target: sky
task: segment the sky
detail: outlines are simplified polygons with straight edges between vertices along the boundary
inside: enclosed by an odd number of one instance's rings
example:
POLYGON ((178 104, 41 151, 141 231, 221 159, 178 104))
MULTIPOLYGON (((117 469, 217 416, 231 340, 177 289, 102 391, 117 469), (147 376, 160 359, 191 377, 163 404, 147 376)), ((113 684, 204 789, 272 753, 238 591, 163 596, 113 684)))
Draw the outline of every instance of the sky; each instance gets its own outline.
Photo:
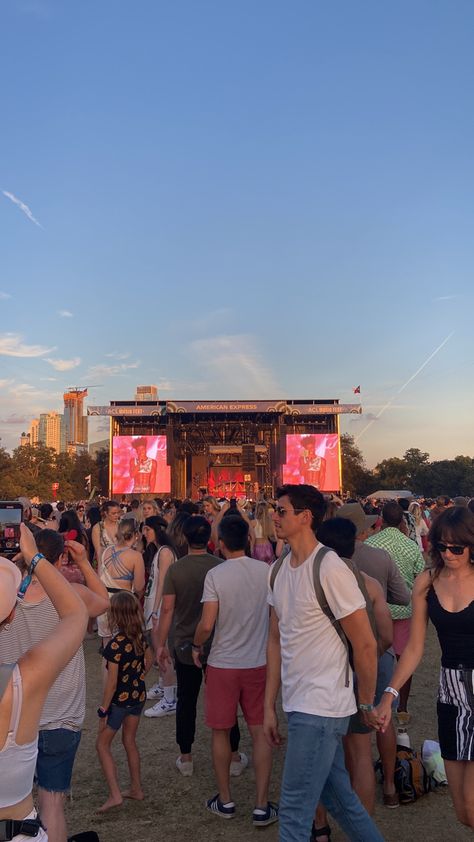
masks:
MULTIPOLYGON (((469 0, 330 1, 314 0, 177 0, 119 0, 3 0, 0 6, 2 92, 0 156, 0 444, 10 450, 39 411, 62 410, 62 390, 76 385, 89 387, 89 404, 133 398, 136 384, 157 384, 162 399, 338 398, 345 403, 355 400, 352 389, 360 384, 363 416, 344 416, 341 429, 354 435, 370 467, 413 446, 429 452, 432 459, 474 454, 473 413, 474 134, 473 79, 474 4, 469 0)), ((100 423, 91 430, 91 438, 104 438, 100 423)))

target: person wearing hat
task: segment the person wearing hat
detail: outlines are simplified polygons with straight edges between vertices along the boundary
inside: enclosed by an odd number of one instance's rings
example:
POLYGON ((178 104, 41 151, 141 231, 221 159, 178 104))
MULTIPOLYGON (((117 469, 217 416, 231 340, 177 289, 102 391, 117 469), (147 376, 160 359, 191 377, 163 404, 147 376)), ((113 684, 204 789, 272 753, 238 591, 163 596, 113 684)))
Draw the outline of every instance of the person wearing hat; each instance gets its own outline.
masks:
MULTIPOLYGON (((382 587, 386 601, 392 605, 409 606, 411 597, 410 592, 395 562, 386 550, 365 543, 372 531, 372 527, 378 519, 378 515, 366 515, 359 502, 344 504, 338 511, 338 516, 349 520, 355 525, 357 532, 355 549, 352 560, 361 572, 376 579, 382 587)), ((376 736, 378 748, 383 768, 384 789, 383 798, 386 807, 397 807, 399 802, 395 787, 394 776, 396 753, 396 732, 392 722, 383 733, 378 731, 376 736)), ((382 697, 385 688, 389 683, 394 668, 395 654, 391 646, 379 659, 377 676, 376 701, 382 697)), ((361 751, 354 753, 353 762, 363 764, 364 759, 361 751)), ((367 748, 362 739, 359 748, 367 748)), ((354 768, 354 778, 357 778, 357 768, 354 768)))
POLYGON ((33 509, 31 501, 26 496, 21 496, 17 498, 19 503, 23 506, 23 520, 33 534, 37 534, 40 531, 41 527, 36 524, 33 520, 33 509))
POLYGON ((34 647, 14 665, 1 664, 0 671, 0 823, 7 822, 2 840, 19 842, 29 836, 35 836, 37 842, 45 842, 48 837, 34 808, 32 790, 37 754, 38 726, 43 705, 49 689, 81 644, 87 626, 87 612, 82 602, 61 574, 39 552, 33 535, 22 522, 20 529, 20 547, 28 572, 23 582, 16 565, 0 557, 0 635, 13 618, 19 590, 25 592, 34 574, 45 590, 55 607, 60 619, 55 632, 40 644, 34 647))

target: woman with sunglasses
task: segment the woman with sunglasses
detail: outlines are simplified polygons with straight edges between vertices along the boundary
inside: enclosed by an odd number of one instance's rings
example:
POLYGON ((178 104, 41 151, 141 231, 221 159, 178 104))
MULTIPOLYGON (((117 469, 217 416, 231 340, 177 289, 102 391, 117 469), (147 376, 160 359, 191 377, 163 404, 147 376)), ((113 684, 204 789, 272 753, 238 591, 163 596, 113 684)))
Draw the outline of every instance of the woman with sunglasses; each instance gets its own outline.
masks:
POLYGON ((412 595, 413 611, 410 639, 376 712, 384 722, 383 731, 390 720, 393 700, 400 688, 418 666, 423 654, 428 618, 433 622, 437 632, 442 654, 437 706, 439 741, 457 817, 465 826, 474 827, 474 515, 465 506, 446 509, 432 524, 428 537, 431 547, 432 568, 416 578, 412 595))

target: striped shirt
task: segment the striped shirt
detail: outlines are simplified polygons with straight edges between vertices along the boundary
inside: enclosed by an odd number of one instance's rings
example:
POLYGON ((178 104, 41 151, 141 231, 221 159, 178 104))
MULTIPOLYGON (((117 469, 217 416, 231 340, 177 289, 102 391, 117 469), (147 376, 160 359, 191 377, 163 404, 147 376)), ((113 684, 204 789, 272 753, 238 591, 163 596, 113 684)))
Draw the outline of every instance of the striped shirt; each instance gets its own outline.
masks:
MULTIPOLYGON (((383 529, 378 533, 365 540, 368 545, 386 550, 395 562, 408 588, 412 591, 415 578, 425 569, 425 561, 417 543, 406 537, 398 528, 388 527, 383 529)), ((392 620, 406 619, 412 617, 412 608, 411 603, 407 606, 389 604, 392 620)))
MULTIPOLYGON (((82 644, 77 652, 53 684, 47 696, 40 719, 40 730, 66 729, 76 731, 81 730, 85 715, 86 690, 84 654, 82 644)), ((16 607, 14 618, 9 628, 4 628, 0 634, 0 663, 16 663, 27 651, 47 637, 58 625, 59 617, 49 598, 47 597, 37 603, 19 602, 16 607)))

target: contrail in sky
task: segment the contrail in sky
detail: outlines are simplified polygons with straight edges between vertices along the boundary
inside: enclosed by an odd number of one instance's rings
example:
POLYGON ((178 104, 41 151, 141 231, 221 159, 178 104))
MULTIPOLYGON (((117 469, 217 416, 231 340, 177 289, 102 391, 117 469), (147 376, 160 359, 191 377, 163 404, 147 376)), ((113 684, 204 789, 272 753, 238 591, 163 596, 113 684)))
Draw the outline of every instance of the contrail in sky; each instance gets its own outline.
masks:
POLYGON ((432 353, 428 357, 421 365, 398 390, 395 394, 379 411, 368 423, 355 438, 356 444, 359 440, 372 425, 375 421, 379 419, 384 412, 393 404, 396 399, 405 389, 413 381, 454 335, 454 331, 452 331, 432 353))
POLYGON ((41 228, 43 227, 40 223, 34 216, 30 208, 23 202, 11 193, 3 189, 3 195, 9 199, 20 208, 21 211, 36 225, 41 228))

